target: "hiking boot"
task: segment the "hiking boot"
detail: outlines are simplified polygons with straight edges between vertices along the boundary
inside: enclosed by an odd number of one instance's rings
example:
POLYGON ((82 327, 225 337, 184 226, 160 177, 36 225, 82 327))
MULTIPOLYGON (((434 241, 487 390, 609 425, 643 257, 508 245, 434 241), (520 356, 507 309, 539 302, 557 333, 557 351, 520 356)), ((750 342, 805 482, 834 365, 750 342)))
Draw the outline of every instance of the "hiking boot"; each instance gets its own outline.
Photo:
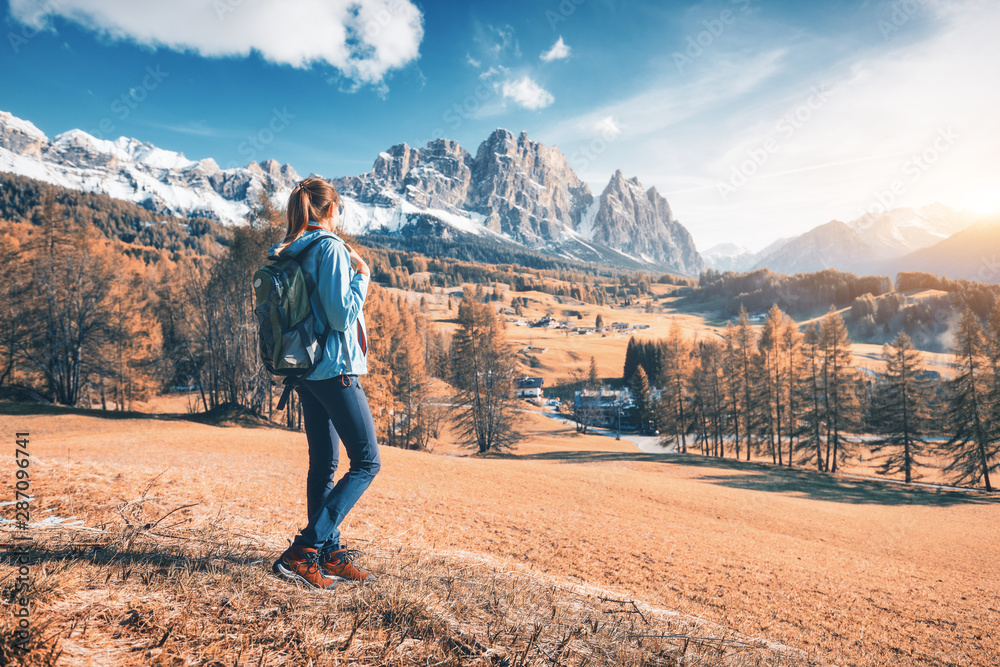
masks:
POLYGON ((320 565, 319 554, 316 549, 296 546, 292 546, 273 564, 272 569, 276 574, 284 578, 297 583, 303 583, 310 587, 322 590, 334 590, 337 585, 337 579, 328 576, 320 565))
POLYGON ((371 574, 358 568, 352 563, 352 559, 361 553, 359 551, 343 548, 335 549, 329 549, 320 551, 320 564, 323 570, 330 576, 339 581, 352 582, 364 581, 371 574))

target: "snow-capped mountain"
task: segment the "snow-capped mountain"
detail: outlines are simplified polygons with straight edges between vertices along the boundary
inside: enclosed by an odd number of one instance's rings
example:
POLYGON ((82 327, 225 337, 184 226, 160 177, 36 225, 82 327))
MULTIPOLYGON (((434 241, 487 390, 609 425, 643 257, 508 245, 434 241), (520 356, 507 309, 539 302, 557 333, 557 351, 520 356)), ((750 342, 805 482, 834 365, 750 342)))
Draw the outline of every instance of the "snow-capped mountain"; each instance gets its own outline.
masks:
MULTIPOLYGON (((342 222, 349 233, 425 234, 450 237, 481 236, 561 257, 696 275, 706 267, 686 229, 674 218, 667 201, 652 188, 645 192, 639 182, 616 172, 598 199, 572 170, 560 150, 498 128, 472 154, 455 142, 441 138, 420 149, 399 144, 378 155, 369 173, 331 180, 344 197, 345 212, 342 222)), ((270 160, 242 168, 222 169, 211 159, 192 161, 182 155, 133 139, 103 140, 74 129, 50 139, 30 122, 0 111, 0 171, 12 172, 72 189, 102 193, 139 204, 156 212, 184 217, 207 217, 227 223, 240 223, 267 188, 273 188, 276 201, 282 202, 299 177, 293 168, 270 160)))
POLYGON ((860 238, 872 247, 878 257, 884 259, 899 257, 933 245, 969 227, 975 219, 975 215, 967 212, 959 212, 940 204, 932 204, 919 209, 907 208, 892 209, 879 215, 865 215, 847 224, 858 233, 860 238))
POLYGON ((71 130, 58 135, 52 141, 30 122, 0 111, 0 171, 12 172, 71 189, 107 194, 118 199, 134 202, 159 213, 183 217, 207 217, 227 223, 240 223, 268 186, 273 188, 278 196, 285 197, 299 177, 289 165, 282 166, 271 159, 259 165, 253 161, 246 168, 222 169, 211 159, 192 161, 177 153, 161 149, 151 144, 123 137, 113 141, 99 139, 81 130, 71 130))
POLYGON ((715 245, 707 250, 700 252, 708 267, 720 271, 744 272, 750 269, 756 261, 752 251, 742 245, 727 242, 715 245))
POLYGON ((811 272, 830 268, 859 273, 873 273, 890 272, 893 260, 934 245, 969 227, 977 219, 974 214, 954 210, 939 203, 917 209, 907 208, 892 209, 879 215, 866 215, 847 223, 835 220, 816 227, 799 236, 777 241, 752 256, 752 260, 744 265, 754 269, 766 268, 781 273, 811 272))
POLYGON ((496 129, 479 147, 474 156, 455 142, 443 139, 429 142, 426 148, 413 148, 401 143, 378 155, 369 173, 332 180, 340 192, 350 199, 343 222, 349 232, 358 233, 377 230, 406 233, 421 229, 440 234, 476 234, 511 241, 541 252, 580 260, 614 263, 696 275, 705 268, 688 231, 674 218, 667 202, 653 189, 645 192, 637 179, 627 179, 618 171, 597 199, 569 166, 560 150, 533 141, 523 132, 517 137, 505 129, 496 129))

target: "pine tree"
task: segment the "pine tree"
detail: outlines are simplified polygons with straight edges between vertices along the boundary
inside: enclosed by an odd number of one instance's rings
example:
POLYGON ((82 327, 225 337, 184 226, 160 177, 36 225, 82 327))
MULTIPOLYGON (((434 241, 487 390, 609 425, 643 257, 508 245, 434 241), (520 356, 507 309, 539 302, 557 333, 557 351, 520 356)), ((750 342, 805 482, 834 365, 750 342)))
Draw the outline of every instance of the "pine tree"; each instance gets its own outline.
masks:
POLYGON ((807 465, 814 460, 819 472, 825 471, 823 427, 826 413, 826 401, 824 392, 823 375, 824 360, 820 332, 820 323, 808 327, 804 334, 802 347, 805 369, 801 377, 797 393, 802 407, 802 418, 803 426, 797 449, 807 465))
POLYGON ((599 386, 599 379, 595 356, 591 356, 588 377, 588 388, 595 389, 599 386))
POLYGON ((630 387, 634 403, 636 407, 636 411, 640 432, 645 433, 649 432, 654 415, 650 388, 647 374, 644 368, 640 365, 633 374, 630 387))
POLYGON ((627 385, 631 383, 632 376, 640 364, 640 346, 637 342, 634 337, 630 337, 627 345, 626 350, 622 380, 623 384, 627 385))
POLYGON ((952 436, 945 447, 952 459, 945 469, 946 473, 954 473, 954 481, 959 484, 967 483, 974 485, 983 482, 987 491, 993 491, 990 472, 996 470, 1000 456, 996 440, 991 432, 995 427, 990 422, 991 414, 995 409, 990 405, 991 379, 989 373, 988 349, 983 329, 975 313, 967 309, 960 320, 952 353, 955 357, 953 364, 956 374, 949 384, 948 426, 952 436))
POLYGON ((875 395, 873 420, 877 431, 882 437, 872 442, 873 452, 877 453, 888 452, 878 471, 881 475, 902 473, 907 484, 919 476, 915 469, 920 463, 919 458, 927 452, 929 445, 923 437, 929 425, 930 389, 921 372, 922 356, 914 347, 908 336, 901 331, 892 343, 883 346, 883 359, 886 365, 885 369, 880 375, 875 395))
POLYGON ((597 314, 595 322, 595 330, 599 332, 604 330, 604 323, 603 318, 601 314, 597 314))

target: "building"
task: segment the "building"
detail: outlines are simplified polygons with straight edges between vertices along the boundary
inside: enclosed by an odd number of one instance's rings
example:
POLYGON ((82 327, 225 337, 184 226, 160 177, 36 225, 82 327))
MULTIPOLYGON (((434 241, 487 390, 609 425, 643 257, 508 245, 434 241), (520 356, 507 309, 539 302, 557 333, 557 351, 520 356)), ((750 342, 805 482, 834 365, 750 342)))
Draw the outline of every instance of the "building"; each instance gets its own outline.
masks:
POLYGON ((626 389, 618 390, 602 389, 598 390, 585 390, 574 392, 574 420, 581 424, 592 426, 614 429, 620 425, 621 430, 634 430, 638 428, 636 410, 630 391, 626 389))
POLYGON ((534 398, 541 399, 543 392, 542 387, 544 382, 543 378, 538 378, 525 377, 516 380, 517 394, 517 398, 534 398))

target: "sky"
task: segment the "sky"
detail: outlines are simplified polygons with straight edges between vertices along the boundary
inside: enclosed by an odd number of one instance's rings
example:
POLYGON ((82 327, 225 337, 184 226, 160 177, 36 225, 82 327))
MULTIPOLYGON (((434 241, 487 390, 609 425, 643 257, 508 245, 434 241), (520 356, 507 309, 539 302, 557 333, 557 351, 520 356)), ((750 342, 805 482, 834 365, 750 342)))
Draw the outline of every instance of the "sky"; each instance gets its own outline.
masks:
POLYGON ((993 0, 717 0, 702 2, 595 0, 426 1, 406 0, 10 0, 3 3, 0 48, 0 109, 31 121, 50 137, 77 127, 101 138, 133 137, 196 159, 213 158, 224 168, 272 158, 292 165, 298 173, 334 177, 368 172, 379 152, 400 142, 419 147, 438 137, 455 139, 471 152, 498 126, 559 149, 597 196, 617 169, 664 194, 701 251, 727 241, 755 250, 833 219, 848 221, 887 208, 940 203, 985 214, 1000 212, 1000 2, 993 0))

